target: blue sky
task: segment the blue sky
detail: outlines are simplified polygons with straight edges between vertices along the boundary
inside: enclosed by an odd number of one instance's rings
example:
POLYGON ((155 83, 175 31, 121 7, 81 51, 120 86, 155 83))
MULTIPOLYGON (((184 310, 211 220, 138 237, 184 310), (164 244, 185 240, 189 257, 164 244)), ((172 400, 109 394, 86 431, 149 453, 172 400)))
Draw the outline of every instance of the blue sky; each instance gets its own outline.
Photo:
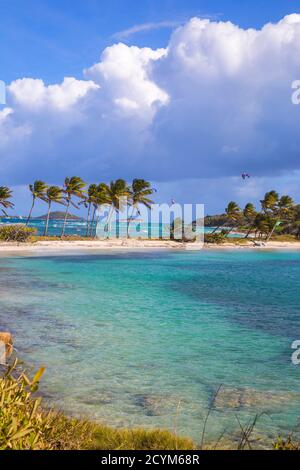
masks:
MULTIPOLYGON (((20 77, 41 77, 47 82, 56 82, 69 75, 80 77, 83 69, 96 61, 103 49, 116 41, 114 34, 129 29, 136 25, 165 22, 184 22, 194 16, 210 17, 224 21, 231 21, 244 28, 254 27, 259 28, 269 21, 276 22, 284 16, 290 13, 300 12, 299 0, 204 0, 45 0, 0 0, 1 25, 0 32, 1 79, 9 82, 20 77)), ((171 28, 161 28, 161 29, 134 34, 126 39, 126 43, 140 46, 163 47, 168 43, 171 28)))
MULTIPOLYGON (((249 197, 258 201, 264 192, 273 188, 296 195, 299 191, 297 154, 300 144, 296 124, 300 110, 290 104, 290 85, 292 80, 300 79, 300 61, 295 58, 298 53, 296 39, 282 52, 282 46, 276 49, 277 33, 262 36, 266 46, 265 63, 271 60, 260 83, 265 80, 265 87, 258 91, 256 86, 249 92, 247 108, 239 95, 246 94, 254 79, 261 69, 261 62, 245 63, 240 70, 232 72, 236 64, 227 57, 227 49, 222 50, 222 27, 207 32, 201 43, 194 36, 195 27, 200 32, 202 23, 190 24, 191 17, 206 18, 212 23, 232 22, 235 26, 237 47, 231 55, 243 54, 243 33, 239 39, 239 32, 251 28, 259 30, 269 22, 277 23, 286 15, 300 12, 299 0, 224 1, 220 0, 121 0, 0 0, 1 27, 0 32, 0 77, 8 86, 8 101, 4 127, 0 133, 0 158, 4 164, 3 183, 14 185, 17 202, 17 212, 25 212, 28 202, 24 187, 29 179, 39 177, 57 184, 70 166, 91 183, 95 173, 102 179, 143 176, 151 179, 159 188, 159 196, 162 201, 174 198, 181 202, 206 202, 208 212, 221 211, 227 199, 237 199, 243 204, 249 197), (218 60, 218 78, 214 76, 211 86, 202 63, 197 64, 198 82, 194 82, 193 74, 175 55, 179 52, 178 44, 188 44, 196 62, 201 47, 201 54, 207 53, 212 65, 218 60), (114 48, 119 42, 139 48, 168 48, 172 53, 155 58, 147 53, 147 72, 144 68, 145 54, 139 51, 138 59, 132 55, 132 49, 114 48), (116 76, 114 67, 128 54, 131 69, 125 77, 116 76), (65 77, 72 77, 78 81, 53 92, 46 85, 60 86, 65 77), (249 170, 254 178, 245 186, 239 179, 240 172, 249 170), (227 90, 217 100, 216 95, 225 79, 227 90), (42 108, 35 100, 51 102, 51 110, 42 108), (12 84, 23 78, 43 81, 43 87, 35 81, 12 84), (119 111, 110 114, 111 108, 117 104, 125 114, 120 118, 119 111), (69 109, 72 105, 75 92, 76 112, 80 109, 80 116, 69 109), (224 127, 219 115, 226 109, 225 116, 228 121, 224 127), (218 147, 214 146, 214 130, 221 128, 217 136, 218 147), (286 59, 291 67, 282 78, 286 59), (142 82, 138 84, 132 76, 140 74, 142 82), (182 33, 172 35, 181 25, 185 28, 182 33), (61 92, 68 103, 61 107, 61 92), (31 103, 23 97, 29 93, 33 96, 31 103), (214 93, 213 103, 204 100, 214 93), (241 90, 236 93, 236 83, 242 83, 241 90), (237 142, 235 143, 232 129, 236 129, 237 142), (79 147, 84 140, 86 151, 79 147), (266 76, 269 69, 274 78, 266 76), (146 134, 151 140, 143 142, 146 134), (185 153, 194 156, 187 159, 185 153), (244 114, 239 118, 240 108, 244 114), (219 186, 218 195, 214 189, 219 186)), ((293 34, 298 34, 298 26, 290 23, 279 28, 293 29, 293 34)))

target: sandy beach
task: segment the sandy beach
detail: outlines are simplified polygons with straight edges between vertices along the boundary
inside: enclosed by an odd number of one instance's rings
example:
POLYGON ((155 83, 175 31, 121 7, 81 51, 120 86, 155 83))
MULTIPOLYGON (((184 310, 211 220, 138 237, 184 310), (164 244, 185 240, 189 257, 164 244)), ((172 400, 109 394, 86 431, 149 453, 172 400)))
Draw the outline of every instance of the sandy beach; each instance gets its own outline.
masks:
POLYGON ((33 243, 0 243, 0 256, 13 253, 20 254, 32 254, 39 255, 55 253, 56 254, 66 254, 74 252, 99 252, 115 250, 120 251, 158 250, 182 250, 189 251, 212 250, 249 250, 254 251, 277 250, 283 250, 300 251, 300 242, 292 242, 286 241, 282 242, 276 241, 270 241, 267 243, 263 243, 259 246, 250 241, 242 244, 236 243, 225 243, 221 245, 196 243, 183 243, 167 240, 131 240, 114 239, 110 240, 97 240, 93 241, 89 240, 84 241, 66 240, 40 241, 33 243))

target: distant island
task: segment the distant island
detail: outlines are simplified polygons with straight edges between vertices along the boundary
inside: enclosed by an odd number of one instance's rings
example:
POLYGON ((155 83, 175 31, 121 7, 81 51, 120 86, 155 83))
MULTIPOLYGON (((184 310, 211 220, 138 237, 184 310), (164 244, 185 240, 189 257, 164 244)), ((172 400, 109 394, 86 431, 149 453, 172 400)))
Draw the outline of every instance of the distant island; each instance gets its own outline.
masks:
MULTIPOLYGON (((64 220, 65 216, 65 212, 59 211, 54 211, 50 213, 50 215, 49 219, 52 220, 64 220)), ((73 214, 68 214, 67 216, 67 220, 85 221, 85 219, 81 217, 79 217, 73 214)), ((46 220, 47 218, 47 214, 37 217, 34 217, 34 220, 46 220)))

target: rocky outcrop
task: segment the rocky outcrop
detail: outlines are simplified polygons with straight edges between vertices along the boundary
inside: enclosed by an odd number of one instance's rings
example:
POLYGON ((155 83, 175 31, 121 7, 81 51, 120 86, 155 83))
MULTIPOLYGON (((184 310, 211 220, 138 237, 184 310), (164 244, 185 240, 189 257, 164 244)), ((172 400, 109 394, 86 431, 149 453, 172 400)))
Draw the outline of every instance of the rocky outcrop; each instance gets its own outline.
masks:
POLYGON ((261 409, 265 409, 283 406, 287 400, 294 398, 295 399, 296 394, 284 392, 280 393, 264 392, 248 388, 238 388, 222 387, 219 392, 213 403, 213 407, 220 410, 233 409, 253 408, 258 410, 261 409))
POLYGON ((0 332, 0 364, 5 364, 7 359, 10 357, 13 351, 13 338, 11 334, 7 332, 0 332))

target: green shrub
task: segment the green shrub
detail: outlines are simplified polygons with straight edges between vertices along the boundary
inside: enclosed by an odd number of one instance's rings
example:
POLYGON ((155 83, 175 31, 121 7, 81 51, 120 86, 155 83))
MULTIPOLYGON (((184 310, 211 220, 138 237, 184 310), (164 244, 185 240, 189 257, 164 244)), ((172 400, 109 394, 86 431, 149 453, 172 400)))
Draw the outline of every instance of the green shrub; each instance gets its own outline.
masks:
POLYGON ((43 367, 37 372, 31 381, 23 371, 17 373, 18 365, 16 360, 4 375, 0 379, 0 450, 63 450, 84 449, 92 447, 92 437, 96 426, 92 423, 76 419, 68 418, 59 413, 51 411, 47 412, 41 408, 41 398, 34 398, 33 395, 38 389, 38 383, 44 371, 43 367))
POLYGON ((13 225, 4 225, 0 227, 0 240, 3 241, 10 242, 8 241, 22 242, 26 242, 32 235, 36 234, 36 229, 28 227, 22 224, 17 224, 13 225))
POLYGON ((16 361, 13 366, 4 375, 0 380, 0 449, 30 449, 35 447, 40 440, 42 419, 38 410, 40 402, 39 399, 31 400, 31 393, 36 390, 37 383, 43 372, 42 368, 31 382, 23 372, 15 378, 12 374, 17 364, 16 361))
POLYGON ((221 244, 225 242, 226 240, 226 233, 220 232, 222 233, 206 233, 204 236, 204 242, 206 243, 217 244, 221 244))

